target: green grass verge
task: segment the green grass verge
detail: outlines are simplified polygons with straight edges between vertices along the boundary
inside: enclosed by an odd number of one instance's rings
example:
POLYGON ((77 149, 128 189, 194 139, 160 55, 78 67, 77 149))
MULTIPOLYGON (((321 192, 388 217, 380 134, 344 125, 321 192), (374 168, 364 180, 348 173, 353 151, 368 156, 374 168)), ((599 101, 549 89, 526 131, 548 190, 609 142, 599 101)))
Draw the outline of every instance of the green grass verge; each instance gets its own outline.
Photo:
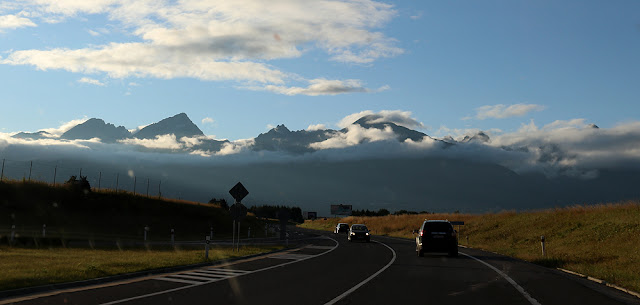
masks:
POLYGON ((414 239, 412 230, 419 228, 424 219, 445 219, 465 222, 459 233, 459 242, 463 245, 468 245, 472 247, 492 251, 549 267, 568 269, 607 281, 634 291, 640 291, 640 202, 628 202, 628 203, 561 208, 539 211, 490 213, 478 215, 458 214, 391 215, 383 217, 352 217, 307 221, 300 227, 332 231, 337 222, 356 223, 364 223, 377 234, 414 239), (540 238, 543 234, 546 239, 547 257, 542 257, 540 238))
MULTIPOLYGON (((134 250, 101 250, 66 248, 36 249, 30 248, 13 248, 2 246, 0 252, 0 290, 8 290, 34 286, 84 280, 146 270, 199 263, 205 262, 203 249, 197 250, 146 250, 142 249, 134 250)), ((266 246, 262 247, 241 247, 239 252, 234 252, 229 248, 214 248, 209 251, 209 261, 213 261, 257 254, 282 249, 282 246, 266 246)))

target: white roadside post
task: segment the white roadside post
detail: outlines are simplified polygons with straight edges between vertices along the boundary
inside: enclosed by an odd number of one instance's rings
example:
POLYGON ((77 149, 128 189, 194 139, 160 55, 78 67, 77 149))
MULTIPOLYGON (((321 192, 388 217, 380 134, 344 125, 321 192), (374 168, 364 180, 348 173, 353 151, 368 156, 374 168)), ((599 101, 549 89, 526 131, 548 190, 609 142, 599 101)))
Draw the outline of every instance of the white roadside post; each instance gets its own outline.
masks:
POLYGON ((144 228, 144 239, 145 243, 147 241, 147 237, 149 229, 148 225, 147 227, 146 225, 144 228))
POLYGON ((46 236, 46 224, 43 224, 42 229, 42 237, 45 238, 46 236))
POLYGON ((175 246, 175 232, 173 228, 171 230, 171 240, 172 246, 175 246))
POLYGON ((13 244, 15 239, 15 225, 12 225, 11 228, 10 243, 13 244))
POLYGON ((544 257, 546 256, 545 245, 545 236, 541 236, 541 242, 542 252, 542 256, 544 257))
POLYGON ((208 260, 209 251, 210 237, 211 236, 206 236, 205 245, 205 260, 208 260))
POLYGON ((212 240, 213 236, 213 228, 211 225, 210 230, 210 235, 209 235, 211 238, 212 240))

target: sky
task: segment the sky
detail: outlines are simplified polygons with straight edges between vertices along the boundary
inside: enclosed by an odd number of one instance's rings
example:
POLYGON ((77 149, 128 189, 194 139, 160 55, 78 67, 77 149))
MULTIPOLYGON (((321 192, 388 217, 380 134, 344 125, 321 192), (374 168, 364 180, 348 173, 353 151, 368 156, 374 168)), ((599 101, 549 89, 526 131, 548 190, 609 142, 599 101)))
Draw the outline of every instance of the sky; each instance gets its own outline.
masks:
POLYGON ((377 113, 384 110, 406 112, 419 123, 414 128, 437 137, 483 130, 502 135, 533 127, 594 123, 602 128, 637 125, 640 115, 640 2, 634 0, 606 1, 394 1, 238 0, 234 1, 90 0, 8 0, 0 2, 0 133, 10 133, 56 128, 74 121, 94 117, 132 129, 184 112, 208 135, 233 140, 252 138, 281 123, 293 130, 322 127, 339 129, 342 121, 364 111, 377 113))

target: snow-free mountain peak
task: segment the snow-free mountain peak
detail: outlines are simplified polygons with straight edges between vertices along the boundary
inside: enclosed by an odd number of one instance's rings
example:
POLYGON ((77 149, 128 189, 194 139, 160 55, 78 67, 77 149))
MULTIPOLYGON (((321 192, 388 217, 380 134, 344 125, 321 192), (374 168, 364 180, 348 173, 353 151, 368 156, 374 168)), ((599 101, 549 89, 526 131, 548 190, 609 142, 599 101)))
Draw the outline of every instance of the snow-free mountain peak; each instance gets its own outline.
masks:
POLYGON ((159 136, 169 134, 174 134, 178 140, 183 137, 188 137, 188 138, 204 136, 204 134, 189 118, 184 112, 162 120, 156 123, 146 126, 134 134, 133 137, 141 139, 153 139, 159 136))
POLYGON ((85 122, 77 125, 67 131, 61 135, 61 138, 70 140, 99 138, 106 143, 112 143, 118 140, 127 138, 131 136, 130 132, 125 127, 121 126, 116 127, 114 124, 106 123, 104 120, 96 118, 91 118, 85 122))

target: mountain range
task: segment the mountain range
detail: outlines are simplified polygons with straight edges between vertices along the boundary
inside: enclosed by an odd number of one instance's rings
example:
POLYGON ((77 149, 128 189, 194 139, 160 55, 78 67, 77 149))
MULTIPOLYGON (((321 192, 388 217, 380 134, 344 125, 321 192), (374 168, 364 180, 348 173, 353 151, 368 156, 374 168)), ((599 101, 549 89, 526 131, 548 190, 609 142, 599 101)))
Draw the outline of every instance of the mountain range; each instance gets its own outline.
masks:
MULTIPOLYGON (((376 115, 364 115, 342 129, 299 130, 294 132, 282 124, 243 143, 239 150, 236 142, 208 138, 183 112, 139 129, 131 131, 96 118, 90 119, 57 136, 45 131, 16 134, 12 137, 34 141, 40 139, 58 139, 64 141, 98 139, 118 149, 100 150, 100 144, 92 151, 85 150, 95 140, 76 150, 70 144, 57 147, 49 141, 39 150, 37 145, 10 145, 0 149, 4 158, 42 163, 71 164, 87 173, 94 168, 91 184, 96 185, 100 176, 103 187, 119 185, 116 173, 128 173, 132 181, 124 184, 123 175, 119 175, 121 188, 130 188, 136 176, 162 179, 163 196, 182 198, 205 202, 212 198, 229 198, 228 189, 240 180, 250 190, 247 204, 276 204, 297 205, 308 211, 317 211, 327 216, 330 204, 351 204, 358 209, 371 209, 481 212, 508 209, 527 209, 563 206, 579 203, 597 203, 640 198, 636 181, 640 181, 640 170, 633 167, 610 168, 593 166, 586 169, 574 165, 579 159, 560 142, 515 142, 509 145, 496 145, 487 133, 480 131, 458 140, 448 137, 438 139, 376 115), (166 147, 148 144, 169 139, 172 145, 166 147), (189 154, 220 156, 215 158, 181 157, 189 154), (538 170, 517 170, 535 165, 538 170), (135 153, 134 158, 123 157, 135 153)), ((25 177, 25 167, 8 166, 3 170, 6 177, 25 177)), ((598 126, 590 125, 585 132, 597 132, 598 126)), ((50 179, 51 173, 44 173, 44 179, 50 179)), ((585 144, 595 140, 585 138, 585 144)))
MULTIPOLYGON (((155 139, 159 137, 168 135, 175 136, 176 141, 188 144, 181 149, 166 149, 154 147, 145 149, 167 152, 184 152, 205 151, 211 153, 219 152, 228 140, 217 140, 207 137, 190 119, 184 112, 146 126, 138 130, 130 131, 123 126, 117 126, 98 118, 92 118, 82 123, 77 125, 60 135, 59 139, 66 140, 87 140, 97 138, 104 143, 132 143, 126 139, 155 139), (188 141, 192 138, 196 141, 188 141)), ((291 131, 284 125, 278 125, 270 130, 255 137, 251 149, 255 151, 280 151, 295 154, 302 154, 317 151, 311 144, 319 143, 348 132, 348 128, 337 130, 332 129, 291 131)), ((391 122, 379 121, 379 117, 375 115, 366 115, 355 121, 352 125, 368 129, 389 130, 399 143, 409 139, 417 142, 430 137, 424 133, 401 126, 391 122)), ((55 137, 45 131, 39 131, 34 133, 21 132, 12 136, 16 138, 37 140, 55 137)))

